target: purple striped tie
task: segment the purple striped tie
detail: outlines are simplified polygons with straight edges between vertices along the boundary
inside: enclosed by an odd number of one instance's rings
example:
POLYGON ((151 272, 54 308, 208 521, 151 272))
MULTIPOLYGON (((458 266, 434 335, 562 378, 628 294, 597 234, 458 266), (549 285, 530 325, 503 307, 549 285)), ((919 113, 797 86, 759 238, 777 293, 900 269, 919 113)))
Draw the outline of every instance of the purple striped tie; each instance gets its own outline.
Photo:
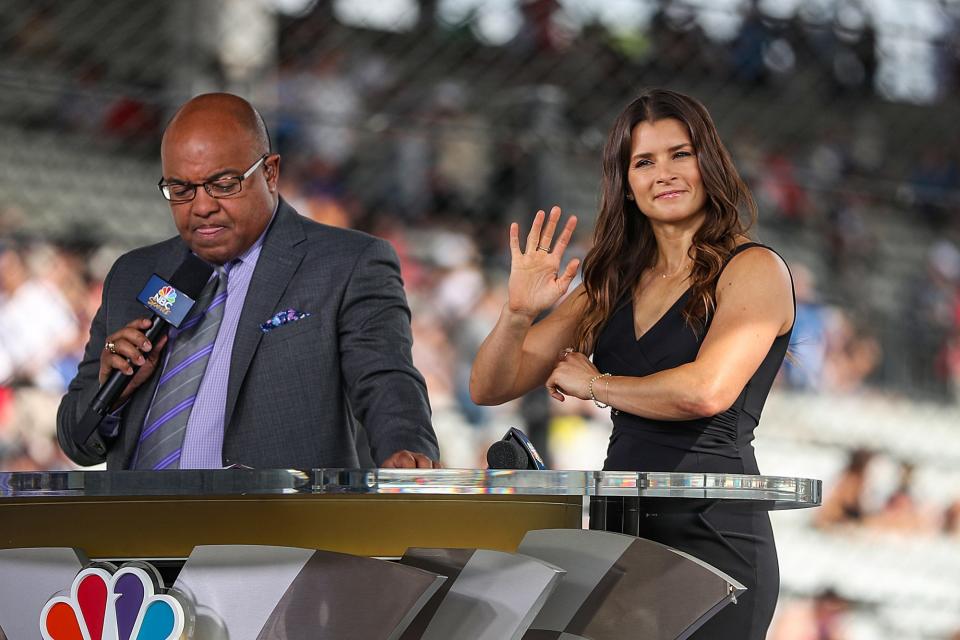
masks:
POLYGON ((171 330, 171 341, 167 348, 162 372, 153 401, 147 413, 139 439, 138 447, 131 469, 178 469, 187 423, 223 318, 227 291, 227 273, 222 267, 217 267, 217 276, 207 284, 194 307, 195 311, 177 330, 171 330))

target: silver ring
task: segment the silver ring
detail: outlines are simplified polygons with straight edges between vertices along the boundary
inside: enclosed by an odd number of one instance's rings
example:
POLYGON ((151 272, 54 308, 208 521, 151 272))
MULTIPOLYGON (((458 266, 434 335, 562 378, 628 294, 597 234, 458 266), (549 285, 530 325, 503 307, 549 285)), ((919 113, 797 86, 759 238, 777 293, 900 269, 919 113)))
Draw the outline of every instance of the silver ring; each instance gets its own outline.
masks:
POLYGON ((115 343, 108 340, 105 344, 104 348, 108 351, 113 354, 116 354, 117 352, 115 343))
POLYGON ((567 347, 561 352, 560 359, 562 360, 566 358, 569 354, 574 352, 574 349, 571 347, 567 347))
POLYGON ((545 253, 550 253, 550 249, 542 246, 538 245, 537 250, 547 252, 545 253))

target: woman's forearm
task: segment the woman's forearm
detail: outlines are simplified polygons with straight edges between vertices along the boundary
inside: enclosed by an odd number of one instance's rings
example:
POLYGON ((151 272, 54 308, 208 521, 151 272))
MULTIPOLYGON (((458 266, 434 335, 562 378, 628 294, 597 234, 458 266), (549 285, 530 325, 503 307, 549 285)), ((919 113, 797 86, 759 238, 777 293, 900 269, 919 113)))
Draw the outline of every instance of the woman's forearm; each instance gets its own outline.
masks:
POLYGON ((642 377, 612 376, 597 380, 594 385, 594 393, 599 401, 623 412, 658 420, 688 420, 712 416, 723 412, 732 404, 736 397, 719 388, 709 380, 698 374, 696 367, 692 363, 642 377))
POLYGON ((504 305, 497 323, 493 330, 483 342, 473 363, 470 379, 470 395, 474 402, 483 405, 495 405, 511 400, 521 394, 523 390, 517 390, 516 383, 522 362, 524 341, 533 323, 533 319, 523 314, 519 314, 510 310, 508 305, 504 305))

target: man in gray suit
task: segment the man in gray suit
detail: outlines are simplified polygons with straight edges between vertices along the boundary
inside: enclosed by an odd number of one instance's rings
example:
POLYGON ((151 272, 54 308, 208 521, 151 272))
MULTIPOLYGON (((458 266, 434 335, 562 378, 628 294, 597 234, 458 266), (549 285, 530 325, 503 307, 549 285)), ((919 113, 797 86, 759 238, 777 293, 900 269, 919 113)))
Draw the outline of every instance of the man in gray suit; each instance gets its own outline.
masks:
POLYGON ((301 217, 278 196, 280 157, 271 152, 264 121, 248 102, 230 94, 206 94, 185 103, 167 126, 161 146, 163 177, 159 187, 170 205, 179 236, 126 254, 115 263, 104 283, 102 304, 93 321, 83 361, 60 406, 57 425, 60 444, 71 459, 84 466, 106 461, 109 469, 215 468, 237 464, 258 468, 358 467, 356 443, 358 420, 368 435, 373 462, 382 467, 433 467, 439 459, 424 380, 412 364, 410 320, 395 252, 387 242, 358 232, 323 226, 301 217), (187 320, 169 336, 150 344, 144 333, 151 324, 136 296, 154 272, 167 281, 190 251, 217 269, 187 320), (131 362, 140 366, 107 418, 89 438, 78 442, 77 426, 99 387, 115 369, 133 373, 131 362))

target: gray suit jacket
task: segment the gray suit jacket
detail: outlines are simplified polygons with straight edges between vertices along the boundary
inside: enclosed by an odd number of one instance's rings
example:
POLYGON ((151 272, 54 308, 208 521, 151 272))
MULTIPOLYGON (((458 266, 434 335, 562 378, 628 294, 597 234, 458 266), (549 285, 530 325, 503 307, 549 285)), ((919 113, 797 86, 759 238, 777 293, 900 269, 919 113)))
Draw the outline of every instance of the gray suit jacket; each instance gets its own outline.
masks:
MULTIPOLYGON (((424 380, 412 364, 410 314, 402 286, 397 256, 389 243, 362 233, 321 225, 304 218, 282 200, 265 238, 240 318, 233 347, 226 403, 223 463, 269 468, 357 467, 357 420, 368 434, 373 460, 379 465, 396 450, 407 449, 439 459, 424 380), (263 333, 258 326, 289 307, 312 315, 263 333)), ((168 280, 189 251, 179 237, 129 252, 116 261, 105 281, 102 303, 92 323, 90 339, 77 374, 62 401, 58 414, 58 438, 66 454, 79 464, 88 465, 106 461, 109 469, 128 469, 159 376, 155 374, 131 396, 123 411, 118 437, 106 440, 98 431, 83 443, 75 442, 74 430, 98 389, 99 358, 107 336, 135 318, 150 315, 135 298, 153 272, 168 280)))

